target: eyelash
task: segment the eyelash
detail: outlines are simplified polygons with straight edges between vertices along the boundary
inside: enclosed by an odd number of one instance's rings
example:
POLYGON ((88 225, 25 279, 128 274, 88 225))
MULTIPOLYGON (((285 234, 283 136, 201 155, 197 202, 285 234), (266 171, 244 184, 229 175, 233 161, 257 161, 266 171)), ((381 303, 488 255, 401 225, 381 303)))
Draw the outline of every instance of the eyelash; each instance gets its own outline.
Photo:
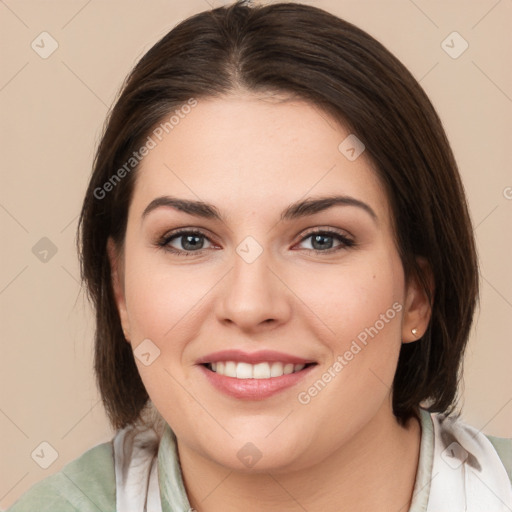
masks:
MULTIPOLYGON (((201 236, 212 242, 205 233, 199 230, 191 229, 187 230, 181 230, 165 235, 157 241, 156 245, 163 249, 179 256, 187 256, 200 254, 209 249, 202 249, 195 251, 185 251, 177 249, 169 245, 171 241, 186 235, 192 235, 201 236)), ((310 249, 301 249, 306 251, 318 254, 332 253, 344 249, 350 248, 356 245, 354 241, 335 230, 327 228, 309 232, 298 242, 301 243, 315 235, 328 235, 326 236, 337 238, 340 243, 337 247, 330 248, 326 250, 310 249)))

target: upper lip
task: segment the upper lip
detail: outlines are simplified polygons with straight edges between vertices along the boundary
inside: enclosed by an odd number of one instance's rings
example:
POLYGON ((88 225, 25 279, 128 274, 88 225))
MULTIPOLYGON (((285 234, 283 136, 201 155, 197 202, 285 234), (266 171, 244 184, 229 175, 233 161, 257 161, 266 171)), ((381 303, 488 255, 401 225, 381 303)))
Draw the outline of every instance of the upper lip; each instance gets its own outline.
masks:
POLYGON ((230 350, 225 350, 212 353, 200 358, 197 362, 197 364, 205 364, 209 363, 230 361, 239 362, 243 362, 251 364, 256 364, 264 362, 276 362, 298 364, 303 364, 314 363, 315 361, 280 352, 268 350, 262 350, 250 353, 239 350, 234 349, 230 350))

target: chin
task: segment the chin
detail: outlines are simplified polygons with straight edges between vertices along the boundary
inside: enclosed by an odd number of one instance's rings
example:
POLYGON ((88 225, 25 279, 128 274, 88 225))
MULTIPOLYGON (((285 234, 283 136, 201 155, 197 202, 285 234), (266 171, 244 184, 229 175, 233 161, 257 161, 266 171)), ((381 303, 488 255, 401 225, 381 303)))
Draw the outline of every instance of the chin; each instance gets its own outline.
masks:
MULTIPOLYGON (((312 465, 312 457, 307 452, 302 435, 299 430, 294 433, 284 429, 279 435, 271 429, 261 430, 257 433, 252 428, 245 433, 233 432, 233 438, 219 440, 213 444, 217 449, 212 450, 211 438, 208 444, 201 450, 206 457, 227 469, 238 472, 254 474, 269 472, 287 472, 304 468, 312 465), (261 432, 272 433, 263 435, 261 432)), ((278 423, 273 419, 273 430, 278 423)))

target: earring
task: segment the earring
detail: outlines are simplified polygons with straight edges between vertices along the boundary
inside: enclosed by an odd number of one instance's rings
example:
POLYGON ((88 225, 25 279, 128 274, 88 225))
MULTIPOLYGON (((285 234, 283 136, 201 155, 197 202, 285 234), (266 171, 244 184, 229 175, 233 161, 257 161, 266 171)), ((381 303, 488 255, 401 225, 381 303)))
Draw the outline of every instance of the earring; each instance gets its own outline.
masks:
POLYGON ((414 336, 416 336, 418 334, 418 330, 417 328, 413 328, 411 331, 414 336))

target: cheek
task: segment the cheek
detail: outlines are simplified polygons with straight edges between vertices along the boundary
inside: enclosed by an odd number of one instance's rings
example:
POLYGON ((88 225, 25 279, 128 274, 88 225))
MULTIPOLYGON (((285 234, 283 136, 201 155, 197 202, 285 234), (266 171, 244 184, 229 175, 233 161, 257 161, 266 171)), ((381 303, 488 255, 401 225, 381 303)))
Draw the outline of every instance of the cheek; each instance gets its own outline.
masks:
MULTIPOLYGON (((381 258, 360 258, 356 264, 341 265, 337 268, 331 267, 322 268, 312 276, 304 273, 299 279, 295 278, 294 285, 298 296, 302 298, 310 316, 313 312, 317 319, 317 325, 323 326, 322 332, 327 335, 326 339, 333 350, 343 350, 348 342, 359 337, 364 340, 366 332, 377 324, 380 337, 385 337, 392 332, 394 340, 399 334, 401 322, 395 321, 401 317, 400 309, 403 298, 403 279, 400 263, 392 256, 385 255, 381 258)), ((321 332, 317 331, 317 336, 320 337, 321 332)))
POLYGON ((179 414, 191 421, 188 412, 193 411, 197 414, 197 406, 183 390, 183 355, 190 340, 195 338, 199 324, 194 319, 207 287, 202 278, 197 277, 184 266, 170 266, 162 256, 143 248, 133 247, 126 260, 125 294, 135 359, 139 373, 146 389, 157 409, 166 413, 166 419, 173 424, 179 424, 179 414), (149 352, 149 361, 140 356, 149 352))
POLYGON ((304 394, 298 397, 301 404, 309 403, 320 410, 334 407, 334 416, 342 418, 347 410, 366 412, 375 410, 390 392, 401 345, 401 322, 403 306, 403 276, 400 261, 394 256, 385 255, 370 262, 360 261, 361 265, 348 265, 324 276, 317 274, 315 282, 318 286, 303 289, 303 293, 308 293, 308 306, 322 319, 322 324, 329 328, 317 331, 316 337, 322 340, 330 355, 329 360, 325 361, 323 375, 310 380, 301 390, 304 394))
MULTIPOLYGON (((200 306, 201 300, 212 285, 205 281, 203 273, 199 276, 193 269, 178 265, 173 267, 165 262, 165 258, 161 255, 147 250, 133 248, 130 257, 126 262, 126 275, 125 288, 127 308, 132 332, 140 339, 149 338, 160 344, 172 337, 173 331, 180 329, 189 324, 189 319, 200 306)), ((212 276, 208 281, 214 281, 212 276)))

